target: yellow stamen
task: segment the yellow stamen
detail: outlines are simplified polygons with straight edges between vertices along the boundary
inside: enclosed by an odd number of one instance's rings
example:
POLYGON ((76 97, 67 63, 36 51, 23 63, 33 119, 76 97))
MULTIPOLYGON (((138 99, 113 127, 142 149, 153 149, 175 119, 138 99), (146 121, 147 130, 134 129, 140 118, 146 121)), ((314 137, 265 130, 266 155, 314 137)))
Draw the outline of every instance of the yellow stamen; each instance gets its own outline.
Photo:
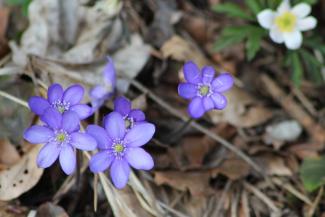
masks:
POLYGON ((279 16, 275 18, 275 23, 277 27, 278 27, 281 32, 291 32, 295 29, 294 28, 296 25, 297 18, 296 17, 293 13, 289 12, 285 12, 279 16))
POLYGON ((124 148, 125 147, 121 144, 116 144, 114 147, 115 152, 119 153, 122 152, 123 152, 124 148))
POLYGON ((200 95, 205 96, 209 93, 209 86, 203 85, 205 86, 201 86, 199 90, 200 94, 200 95))

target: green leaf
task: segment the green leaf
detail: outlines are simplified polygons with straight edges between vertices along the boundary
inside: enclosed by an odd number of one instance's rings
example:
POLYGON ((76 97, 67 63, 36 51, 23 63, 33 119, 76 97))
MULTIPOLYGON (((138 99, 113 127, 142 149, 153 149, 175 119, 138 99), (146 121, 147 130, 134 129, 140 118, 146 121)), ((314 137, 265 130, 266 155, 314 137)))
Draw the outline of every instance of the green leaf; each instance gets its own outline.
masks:
POLYGON ((317 0, 298 0, 294 1, 294 4, 305 3, 312 5, 317 3, 319 1, 317 0))
POLYGON ((250 37, 248 37, 246 44, 246 52, 247 58, 249 61, 253 59, 258 51, 259 51, 261 47, 262 35, 255 34, 250 37))
POLYGON ((310 74, 312 80, 317 84, 321 84, 323 80, 323 78, 321 74, 321 69, 322 65, 315 56, 305 49, 301 48, 300 50, 299 48, 299 53, 309 74, 310 74))
POLYGON ((237 35, 227 36, 221 35, 221 36, 214 45, 214 49, 217 51, 219 51, 225 48, 238 43, 244 40, 245 35, 237 35))
POLYGON ((261 10, 261 6, 258 1, 259 0, 245 0, 247 5, 254 14, 257 15, 262 9, 261 10))
POLYGON ((292 80, 295 86, 299 87, 300 86, 303 74, 303 70, 302 65, 300 61, 298 53, 294 51, 290 55, 290 61, 292 72, 292 80))
POLYGON ((254 17, 244 12, 244 10, 237 5, 233 3, 225 3, 223 4, 218 4, 212 7, 212 10, 219 13, 224 13, 231 17, 236 17, 248 20, 254 20, 254 17))
POLYGON ((311 192, 315 190, 325 183, 325 156, 321 156, 323 157, 312 159, 306 159, 304 160, 300 169, 300 177, 306 190, 311 192))

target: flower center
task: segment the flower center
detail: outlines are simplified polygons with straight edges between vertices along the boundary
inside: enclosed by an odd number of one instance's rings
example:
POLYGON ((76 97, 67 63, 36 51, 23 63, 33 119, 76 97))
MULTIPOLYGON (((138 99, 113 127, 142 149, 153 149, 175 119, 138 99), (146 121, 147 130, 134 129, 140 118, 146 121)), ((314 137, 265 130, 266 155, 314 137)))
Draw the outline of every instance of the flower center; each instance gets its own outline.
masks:
POLYGON ((120 159, 122 159, 124 155, 127 148, 125 145, 123 140, 117 139, 118 140, 114 140, 111 149, 112 152, 115 157, 115 158, 120 159))
POLYGON ((114 149, 115 152, 120 153, 124 151, 124 146, 121 144, 115 144, 114 149))
POLYGON ((208 95, 209 91, 210 91, 210 87, 206 85, 203 85, 199 87, 199 92, 201 96, 205 96, 208 95))
POLYGON ((297 18, 293 13, 289 12, 285 12, 279 16, 275 18, 275 23, 277 27, 278 27, 281 32, 291 32, 293 31, 296 24, 297 18))
POLYGON ((69 142, 70 138, 69 134, 65 131, 63 130, 59 130, 55 132, 54 140, 59 143, 61 144, 65 144, 69 142))
POLYGON ((69 110, 70 104, 70 103, 64 101, 60 102, 62 101, 57 101, 53 103, 52 102, 52 106, 60 112, 61 114, 68 110, 69 110))

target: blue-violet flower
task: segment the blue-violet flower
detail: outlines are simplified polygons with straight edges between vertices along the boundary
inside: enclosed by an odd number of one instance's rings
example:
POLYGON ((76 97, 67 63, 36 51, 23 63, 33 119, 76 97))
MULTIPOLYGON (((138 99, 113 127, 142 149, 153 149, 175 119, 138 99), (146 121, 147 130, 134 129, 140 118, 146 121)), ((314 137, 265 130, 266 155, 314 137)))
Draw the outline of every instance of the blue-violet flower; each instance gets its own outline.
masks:
POLYGON ((85 104, 80 104, 84 94, 84 88, 80 85, 76 84, 69 87, 64 91, 60 84, 53 84, 49 87, 47 95, 47 100, 39 96, 34 96, 29 99, 28 103, 31 111, 38 115, 43 115, 46 110, 50 107, 55 109, 62 114, 68 111, 75 111, 78 115, 80 120, 84 119, 88 117, 93 113, 91 107, 85 104))
POLYGON ((90 170, 95 173, 101 172, 110 167, 110 174, 114 185, 119 189, 123 188, 127 184, 131 166, 136 169, 149 170, 153 168, 154 164, 152 157, 144 149, 140 148, 147 143, 153 136, 155 131, 155 127, 153 124, 145 122, 140 124, 135 125, 132 129, 126 131, 125 123, 121 114, 113 111, 104 119, 104 128, 94 125, 88 125, 86 132, 94 137, 98 144, 99 152, 93 155, 89 163, 90 170))
POLYGON ((183 68, 184 76, 187 82, 179 84, 178 88, 178 92, 180 96, 186 99, 191 99, 188 109, 189 114, 194 118, 199 118, 206 112, 213 109, 217 109, 221 110, 225 108, 227 104, 227 99, 222 93, 230 89, 233 85, 233 80, 232 76, 228 73, 224 73, 215 78, 215 72, 214 68, 210 66, 206 66, 202 68, 201 72, 197 65, 193 61, 188 61, 183 68))
POLYGON ((64 172, 68 175, 73 173, 76 167, 76 149, 87 150, 94 150, 97 146, 96 140, 88 134, 79 132, 79 125, 80 121, 78 116, 75 112, 67 111, 62 115, 56 110, 52 108, 48 108, 41 117, 42 121, 47 124, 46 126, 33 125, 24 132, 24 138, 29 142, 33 144, 45 144, 43 148, 40 151, 37 157, 37 165, 42 168, 46 168, 52 165, 59 156, 59 161, 64 172))
POLYGON ((131 107, 131 103, 127 98, 123 97, 119 97, 115 99, 114 104, 114 111, 115 111, 121 114, 124 120, 125 124, 127 130, 132 129, 136 124, 143 123, 145 120, 145 114, 139 109, 132 109, 131 107))
POLYGON ((95 110, 97 109, 104 104, 104 102, 110 98, 113 94, 116 83, 116 74, 114 64, 112 59, 108 57, 108 62, 105 66, 104 70, 103 71, 103 79, 101 84, 96 86, 91 89, 89 94, 92 102, 93 109, 95 110))

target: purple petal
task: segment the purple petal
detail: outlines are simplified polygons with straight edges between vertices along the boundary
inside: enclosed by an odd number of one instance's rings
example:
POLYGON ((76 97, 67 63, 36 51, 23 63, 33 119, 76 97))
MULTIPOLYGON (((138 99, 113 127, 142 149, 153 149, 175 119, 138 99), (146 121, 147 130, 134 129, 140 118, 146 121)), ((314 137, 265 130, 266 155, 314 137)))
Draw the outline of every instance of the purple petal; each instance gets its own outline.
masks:
POLYGON ((61 101, 63 94, 63 89, 61 85, 59 84, 52 84, 48 89, 48 95, 47 93, 48 99, 48 101, 51 103, 53 103, 57 101, 61 101))
POLYGON ((91 98, 91 99, 96 100, 103 98, 104 98, 107 93, 107 91, 103 86, 99 85, 95 86, 95 87, 91 89, 89 94, 91 98))
POLYGON ((129 116, 133 118, 136 122, 143 121, 145 120, 145 114, 139 109, 133 109, 129 114, 129 116))
POLYGON ((95 139, 91 136, 85 133, 76 132, 76 133, 71 134, 71 145, 78 149, 79 149, 83 150, 88 151, 96 149, 97 145, 97 143, 95 139))
POLYGON ((203 66, 202 73, 202 82, 206 84, 212 83, 210 82, 213 80, 215 73, 215 71, 213 67, 209 66, 205 66, 204 68, 203 66))
POLYGON ((153 168, 154 164, 154 162, 151 156, 151 155, 141 148, 129 148, 126 153, 126 156, 125 156, 128 162, 132 167, 136 169, 149 170, 153 168))
POLYGON ((234 81, 232 76, 228 73, 224 73, 215 78, 212 82, 212 87, 213 91, 218 92, 223 92, 229 90, 233 85, 234 81))
POLYGON ((186 80, 187 81, 193 84, 196 84, 201 82, 200 70, 196 64, 192 61, 189 61, 185 63, 183 68, 184 76, 186 80))
POLYGON ((54 135, 53 131, 46 127, 42 126, 34 125, 27 129, 24 133, 24 139, 33 144, 39 144, 48 142, 50 138, 54 136, 54 135))
POLYGON ((205 111, 208 111, 214 108, 215 107, 214 104, 213 99, 212 101, 211 97, 203 97, 203 104, 205 111))
POLYGON ((197 88, 197 86, 193 84, 189 83, 180 83, 178 86, 178 94, 182 97, 186 99, 190 99, 196 96, 198 91, 197 88))
POLYGON ((48 101, 41 97, 37 96, 30 97, 28 104, 32 112, 38 115, 43 115, 46 109, 50 107, 50 105, 48 101))
POLYGON ((215 93, 211 95, 211 97, 214 103, 216 109, 217 109, 221 110, 225 108, 227 104, 227 100, 226 97, 221 94, 217 93, 215 93))
POLYGON ((70 133, 79 130, 79 125, 80 121, 78 116, 75 112, 71 111, 68 111, 64 113, 62 117, 62 129, 70 133))
POLYGON ((82 120, 88 118, 92 113, 92 108, 90 106, 83 104, 79 104, 75 105, 71 107, 70 106, 70 110, 76 112, 78 115, 81 121, 82 120))
POLYGON ((53 143, 49 143, 44 146, 43 147, 40 151, 37 157, 37 160, 36 160, 38 167, 42 168, 46 168, 50 166, 55 162, 59 155, 60 151, 60 145, 55 142, 51 142, 53 143))
POLYGON ((62 168, 63 171, 68 175, 72 174, 75 170, 76 166, 76 154, 74 148, 70 145, 66 145, 62 147, 59 157, 60 164, 62 168))
POLYGON ((198 118, 202 116, 204 114, 205 110, 203 104, 202 98, 200 97, 195 97, 190 103, 188 107, 188 111, 190 115, 194 118, 198 118))
POLYGON ((116 83, 116 74, 114 64, 112 58, 108 58, 108 62, 109 61, 106 65, 104 69, 103 74, 105 81, 106 85, 110 86, 112 88, 112 92, 114 88, 116 83))
POLYGON ((63 101, 68 102, 69 102, 71 106, 77 104, 82 100, 84 93, 84 88, 80 85, 76 84, 71 86, 67 89, 64 92, 63 97, 63 101))
POLYGON ((136 125, 129 131, 127 133, 124 139, 128 146, 133 147, 137 147, 141 146, 145 144, 150 140, 151 140, 155 132, 155 127, 153 124, 149 123, 143 123, 136 125))
POLYGON ((61 128, 61 124, 62 116, 57 110, 51 107, 49 107, 41 117, 41 120, 47 124, 49 126, 54 129, 57 129, 61 128))
POLYGON ((91 171, 95 173, 102 172, 106 170, 111 164, 114 158, 112 154, 111 154, 107 151, 102 151, 93 155, 89 162, 89 166, 91 171))
POLYGON ((109 137, 112 139, 121 139, 124 137, 126 129, 125 128, 125 124, 123 118, 121 114, 117 112, 111 112, 104 120, 104 125, 109 137))
POLYGON ((113 183, 114 184, 116 188, 121 189, 127 185, 125 184, 127 184, 130 172, 130 168, 128 164, 125 160, 121 160, 115 159, 112 164, 110 171, 111 176, 113 183))
POLYGON ((88 126, 86 130, 87 133, 96 139, 98 148, 101 149, 107 149, 111 147, 112 143, 107 133, 104 128, 100 127, 96 125, 88 125, 88 126))
POLYGON ((117 97, 119 98, 115 99, 114 104, 114 111, 120 112, 119 113, 123 116, 127 116, 131 109, 131 103, 127 98, 123 97, 117 97))

